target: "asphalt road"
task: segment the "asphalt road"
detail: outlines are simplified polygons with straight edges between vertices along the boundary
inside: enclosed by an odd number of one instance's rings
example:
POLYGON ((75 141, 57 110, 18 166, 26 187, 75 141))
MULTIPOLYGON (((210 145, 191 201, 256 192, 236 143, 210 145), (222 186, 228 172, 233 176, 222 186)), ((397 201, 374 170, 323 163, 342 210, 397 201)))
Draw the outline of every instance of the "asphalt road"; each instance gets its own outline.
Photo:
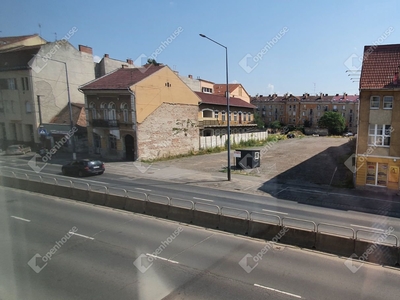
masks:
POLYGON ((0 299, 225 299, 398 299, 399 271, 375 265, 353 262, 353 274, 345 264, 345 259, 277 244, 271 246, 257 263, 252 258, 268 245, 262 241, 244 238, 219 232, 77 202, 0 187, 0 277, 0 299), (43 260, 46 254, 48 258, 46 264, 43 260))
MULTIPOLYGON (((263 196, 239 192, 214 189, 179 183, 169 182, 136 177, 132 178, 107 172, 102 175, 82 178, 62 176, 60 166, 48 164, 39 174, 52 179, 53 177, 98 185, 95 189, 101 190, 103 186, 132 190, 137 192, 168 196, 174 199, 183 199, 205 204, 203 208, 215 211, 217 209, 208 205, 217 205, 221 207, 231 207, 261 213, 253 215, 255 219, 274 221, 277 219, 261 214, 268 214, 277 215, 284 219, 285 224, 309 229, 313 228, 313 224, 297 220, 286 219, 291 218, 309 220, 317 223, 326 223, 341 226, 351 227, 355 231, 359 230, 359 237, 375 241, 380 233, 391 227, 394 229, 393 234, 400 236, 400 219, 382 215, 377 215, 347 210, 333 209, 303 204, 279 199, 269 196, 263 196), (374 230, 379 234, 368 233, 364 231, 374 230)), ((14 159, 13 161, 2 159, 1 168, 5 170, 30 173, 33 177, 38 175, 22 160, 14 159)), ((348 229, 322 225, 321 230, 330 233, 352 236, 352 232, 348 229)), ((391 244, 395 244, 395 238, 389 237, 386 241, 391 244)), ((156 199, 164 201, 166 199, 156 199)))

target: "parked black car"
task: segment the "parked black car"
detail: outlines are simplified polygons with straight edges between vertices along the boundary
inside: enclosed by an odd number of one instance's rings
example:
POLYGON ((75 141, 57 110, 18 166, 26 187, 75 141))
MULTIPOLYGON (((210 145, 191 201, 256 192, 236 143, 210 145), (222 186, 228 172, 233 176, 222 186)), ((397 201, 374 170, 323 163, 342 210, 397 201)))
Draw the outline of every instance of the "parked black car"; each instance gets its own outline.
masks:
POLYGON ((80 177, 87 175, 99 175, 103 174, 105 170, 104 163, 98 160, 97 160, 81 159, 83 160, 78 160, 69 162, 69 163, 62 166, 62 174, 65 175, 77 175, 80 177))

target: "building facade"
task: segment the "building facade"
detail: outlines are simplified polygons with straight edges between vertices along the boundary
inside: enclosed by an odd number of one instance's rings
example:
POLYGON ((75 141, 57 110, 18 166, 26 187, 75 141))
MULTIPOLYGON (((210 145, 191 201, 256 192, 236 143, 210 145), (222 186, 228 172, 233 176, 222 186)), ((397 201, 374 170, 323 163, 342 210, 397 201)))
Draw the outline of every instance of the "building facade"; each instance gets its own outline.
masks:
POLYGON ((296 96, 291 94, 286 94, 282 96, 275 94, 267 96, 260 95, 252 98, 251 103, 255 105, 257 112, 268 127, 273 122, 278 121, 284 125, 303 126, 313 128, 318 128, 318 121, 325 112, 332 111, 340 113, 345 119, 346 125, 349 131, 357 133, 357 120, 359 99, 358 95, 337 94, 333 96, 327 94, 311 95, 306 93, 300 96, 296 96))
MULTIPOLYGON (((222 135, 227 134, 227 122, 228 118, 227 109, 226 97, 207 93, 196 92, 197 96, 200 98, 198 115, 199 123, 200 136, 222 135)), ((242 133, 256 130, 257 126, 254 121, 254 116, 255 106, 238 98, 230 98, 230 115, 229 117, 231 133, 242 133)))
POLYGON ((87 111, 89 151, 94 154, 98 154, 103 157, 130 160, 151 159, 188 153, 199 149, 198 111, 199 97, 167 66, 147 66, 143 68, 121 68, 89 83, 79 88, 85 95, 87 111))
POLYGON ((70 95, 71 102, 84 103, 84 97, 78 90, 79 85, 94 79, 94 68, 92 48, 80 45, 78 50, 65 40, 49 43, 35 35, 30 38, 20 39, 13 37, 0 39, 0 44, 4 43, 4 47, 0 47, 0 139, 3 148, 10 144, 19 143, 27 144, 33 147, 40 144, 40 138, 38 132, 40 122, 47 123, 67 105, 69 99, 68 91, 70 95), (67 86, 66 67, 68 71, 68 84, 67 86))
POLYGON ((359 128, 357 139, 355 162, 355 181, 357 187, 370 186, 395 190, 399 190, 400 148, 400 119, 395 117, 400 115, 400 82, 399 78, 400 56, 400 43, 395 45, 369 46, 365 46, 364 51, 364 57, 360 80, 360 95, 359 128))

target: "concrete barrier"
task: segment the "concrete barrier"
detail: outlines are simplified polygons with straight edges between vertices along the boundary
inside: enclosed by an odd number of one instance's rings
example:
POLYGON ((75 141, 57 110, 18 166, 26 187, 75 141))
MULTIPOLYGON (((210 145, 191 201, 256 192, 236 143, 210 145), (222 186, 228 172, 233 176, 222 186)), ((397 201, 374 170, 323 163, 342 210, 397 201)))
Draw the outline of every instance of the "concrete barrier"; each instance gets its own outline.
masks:
POLYGON ((252 220, 254 221, 250 221, 248 235, 252 237, 257 238, 268 240, 272 240, 272 238, 276 237, 282 228, 282 227, 278 225, 274 225, 252 220))
POLYGON ((57 197, 63 198, 67 198, 70 199, 72 195, 72 189, 71 187, 63 186, 52 186, 54 187, 53 191, 53 195, 57 197))
POLYGON ((73 188, 72 191, 71 199, 72 199, 83 202, 87 202, 89 198, 89 191, 85 190, 77 189, 78 188, 73 188))
POLYGON ((220 214, 219 227, 218 225, 219 230, 221 230, 236 234, 247 235, 249 230, 249 220, 244 219, 231 216, 221 215, 220 214))
POLYGON ((59 186, 48 183, 34 182, 34 184, 24 179, 0 176, 0 184, 4 186, 28 190, 38 189, 41 193, 49 195, 55 195, 59 197, 65 197, 100 205, 105 205, 126 210, 131 212, 142 213, 162 218, 168 218, 180 222, 189 223, 208 228, 225 230, 225 231, 242 235, 247 234, 252 237, 272 240, 277 237, 281 236, 279 242, 286 244, 312 249, 315 248, 320 251, 346 256, 355 254, 370 262, 393 266, 397 266, 400 262, 400 248, 388 245, 375 244, 371 241, 355 240, 351 238, 338 236, 302 229, 288 227, 284 228, 278 225, 268 224, 261 221, 250 221, 231 216, 227 216, 213 213, 180 207, 176 207, 125 197, 114 195, 108 195, 103 192, 86 191, 63 186, 59 186), (282 230, 286 231, 282 234, 282 230))
POLYGON ((316 240, 316 232, 303 229, 292 228, 290 227, 285 227, 288 229, 286 233, 281 237, 280 242, 287 244, 298 246, 302 248, 314 249, 315 248, 316 240))
POLYGON ((318 232, 316 235, 316 243, 315 248, 320 251, 339 255, 349 257, 354 253, 355 241, 353 238, 340 236, 318 232))
POLYGON ((86 202, 97 205, 101 205, 104 206, 105 204, 107 195, 103 192, 99 192, 91 191, 89 193, 88 201, 86 202))
POLYGON ((369 241, 355 240, 355 249, 354 253, 361 259, 363 256, 363 260, 374 263, 377 263, 385 265, 389 265, 393 266, 399 263, 399 248, 394 246, 378 244, 373 244, 375 243, 369 241))
POLYGON ((124 209, 125 207, 126 201, 126 197, 114 195, 107 195, 105 203, 105 206, 114 208, 119 209, 124 209))
POLYGON ((38 193, 39 191, 40 193, 41 187, 41 183, 39 182, 32 181, 28 181, 25 186, 25 190, 32 192, 38 193))
POLYGON ((207 212, 194 210, 193 213, 193 219, 192 224, 199 226, 208 228, 217 229, 219 228, 219 224, 220 216, 221 215, 207 212))
POLYGON ((142 200, 129 198, 126 198, 125 210, 137 213, 144 214, 145 212, 145 204, 146 202, 142 200))
POLYGON ((163 218, 167 218, 168 214, 169 207, 168 205, 152 202, 146 201, 145 204, 145 213, 146 215, 150 215, 156 217, 163 218))
POLYGON ((194 210, 187 208, 171 206, 169 208, 168 215, 168 219, 173 220, 178 222, 189 223, 189 224, 192 223, 193 218, 193 214, 194 210))

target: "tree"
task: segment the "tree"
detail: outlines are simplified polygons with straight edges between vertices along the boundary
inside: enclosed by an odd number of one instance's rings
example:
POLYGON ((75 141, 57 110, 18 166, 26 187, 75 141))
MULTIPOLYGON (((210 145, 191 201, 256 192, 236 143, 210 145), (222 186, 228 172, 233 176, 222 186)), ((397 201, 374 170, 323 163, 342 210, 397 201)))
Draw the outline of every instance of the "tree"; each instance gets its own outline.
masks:
POLYGON ((265 124, 261 117, 258 113, 255 113, 254 116, 254 121, 257 125, 258 128, 261 129, 265 127, 265 124))
POLYGON ((154 66, 158 66, 161 64, 159 63, 154 59, 150 58, 147 60, 147 64, 153 64, 154 66))
POLYGON ((271 124, 270 122, 270 127, 273 129, 280 129, 282 126, 281 122, 277 120, 275 122, 274 120, 271 124))
POLYGON ((328 129, 329 133, 335 135, 342 134, 346 126, 345 125, 345 121, 344 117, 337 112, 326 112, 320 119, 318 123, 319 127, 328 129))

